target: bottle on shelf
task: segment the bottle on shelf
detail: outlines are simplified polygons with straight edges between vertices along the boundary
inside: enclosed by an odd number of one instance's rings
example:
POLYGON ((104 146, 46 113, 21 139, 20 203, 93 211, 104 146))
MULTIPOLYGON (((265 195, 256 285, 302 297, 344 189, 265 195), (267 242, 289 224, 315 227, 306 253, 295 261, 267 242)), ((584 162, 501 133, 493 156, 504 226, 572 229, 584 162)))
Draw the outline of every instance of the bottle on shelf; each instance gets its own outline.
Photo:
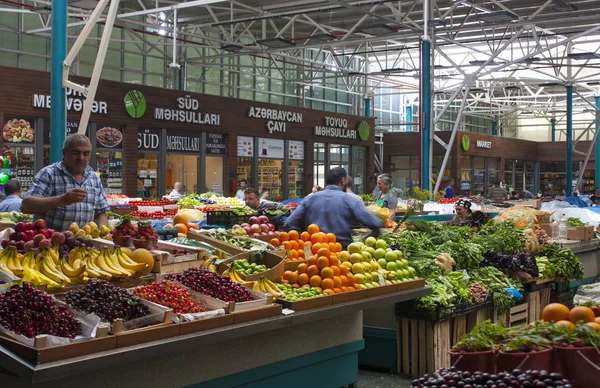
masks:
POLYGON ((558 232, 559 240, 567 240, 568 228, 568 220, 565 214, 563 213, 561 218, 559 224, 558 232))

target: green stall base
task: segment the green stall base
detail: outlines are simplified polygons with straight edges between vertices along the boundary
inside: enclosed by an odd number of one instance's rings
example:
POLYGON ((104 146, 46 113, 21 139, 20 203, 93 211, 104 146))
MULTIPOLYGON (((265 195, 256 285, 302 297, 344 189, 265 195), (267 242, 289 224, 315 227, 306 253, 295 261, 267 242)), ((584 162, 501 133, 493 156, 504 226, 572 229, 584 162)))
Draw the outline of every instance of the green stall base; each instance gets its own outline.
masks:
POLYGON ((191 386, 190 388, 280 388, 333 387, 356 386, 358 378, 358 363, 359 353, 364 347, 364 339, 342 345, 256 368, 232 375, 208 381, 191 386))
POLYGON ((363 337, 365 344, 364 349, 360 351, 358 361, 359 365, 371 368, 383 369, 393 374, 397 374, 397 343, 396 330, 388 328, 375 327, 371 326, 363 326, 363 337))
MULTIPOLYGON (((432 215, 425 215, 413 216, 409 217, 409 220, 417 220, 436 221, 440 222, 451 221, 454 216, 454 214, 434 214, 432 215)), ((491 212, 493 213, 488 213, 490 217, 490 219, 495 217, 499 214, 495 212, 491 212)), ((396 218, 396 222, 399 222, 402 218, 403 217, 397 216, 396 218)))

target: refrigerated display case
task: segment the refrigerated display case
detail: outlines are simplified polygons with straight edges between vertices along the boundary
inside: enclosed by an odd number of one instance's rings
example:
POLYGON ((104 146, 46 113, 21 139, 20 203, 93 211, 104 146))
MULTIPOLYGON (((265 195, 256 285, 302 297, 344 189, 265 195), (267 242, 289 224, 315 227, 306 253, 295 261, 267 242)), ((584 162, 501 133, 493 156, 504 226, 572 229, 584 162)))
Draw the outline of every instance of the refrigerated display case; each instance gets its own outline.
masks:
POLYGON ((271 198, 275 201, 282 201, 281 180, 283 161, 281 160, 273 160, 259 159, 258 184, 257 189, 261 192, 268 189, 271 198))
POLYGON ((288 163, 288 193, 287 198, 300 198, 304 196, 304 182, 303 178, 304 174, 304 166, 303 162, 290 160, 288 163))
POLYGON ((100 151, 96 153, 96 165, 98 173, 106 194, 123 194, 123 171, 122 152, 118 151, 100 151))
POLYGON ((3 155, 5 156, 10 155, 10 170, 9 174, 12 179, 17 179, 21 185, 23 193, 27 191, 32 183, 36 172, 35 167, 35 150, 33 145, 26 146, 20 145, 9 145, 5 147, 3 155))

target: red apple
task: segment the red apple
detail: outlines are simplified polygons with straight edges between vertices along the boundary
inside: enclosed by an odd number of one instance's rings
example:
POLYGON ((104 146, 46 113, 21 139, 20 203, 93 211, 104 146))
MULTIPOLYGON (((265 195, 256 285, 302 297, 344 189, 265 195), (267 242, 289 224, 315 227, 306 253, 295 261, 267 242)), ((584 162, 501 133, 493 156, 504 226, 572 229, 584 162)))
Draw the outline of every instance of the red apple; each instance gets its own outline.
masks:
POLYGON ((275 230, 275 226, 273 224, 269 223, 267 224, 268 228, 269 231, 273 231, 275 230))
POLYGON ((26 229, 29 230, 34 230, 35 228, 34 224, 33 222, 30 222, 26 223, 26 229))
POLYGON ((18 232, 15 241, 21 241, 25 240, 26 236, 24 232, 18 232))
POLYGON ((21 222, 17 222, 19 223, 16 223, 14 229, 16 233, 24 232, 25 230, 25 223, 21 222))
POLYGON ((9 244, 9 240, 2 240, 2 242, 0 243, 2 247, 2 248, 6 248, 9 244))
POLYGON ((260 224, 261 232, 264 232, 265 233, 269 231, 268 225, 266 224, 260 224))
POLYGON ((36 233, 32 230, 27 230, 25 233, 26 237, 26 241, 31 241, 34 237, 36 233))
POLYGON ((31 250, 35 248, 35 246, 34 241, 27 241, 24 245, 24 249, 27 250, 31 250))
POLYGON ((25 246, 25 242, 21 240, 16 243, 16 246, 17 250, 22 251, 23 251, 25 246))
POLYGON ((34 224, 36 229, 45 229, 47 226, 46 221, 43 219, 37 219, 34 224))
POLYGON ((38 234, 33 237, 34 244, 37 247, 41 241, 45 239, 45 236, 42 234, 38 234))
POLYGON ((46 237, 44 238, 50 239, 52 235, 52 232, 49 230, 41 230, 40 233, 41 233, 46 237))
POLYGON ((51 237, 51 242, 52 240, 53 245, 59 245, 64 243, 65 241, 65 237, 63 233, 59 232, 55 232, 51 237))
POLYGON ((259 218, 255 216, 251 216, 249 220, 249 224, 253 225, 255 224, 259 224, 260 222, 259 218))
POLYGON ((265 224, 269 223, 269 219, 266 215, 262 215, 258 217, 259 221, 259 223, 264 224, 265 224))
POLYGON ((52 246, 52 242, 51 241, 47 239, 44 239, 40 241, 39 246, 40 249, 49 248, 52 246))
POLYGON ((261 232, 261 228, 259 224, 252 224, 251 227, 251 231, 254 233, 259 233, 261 232))

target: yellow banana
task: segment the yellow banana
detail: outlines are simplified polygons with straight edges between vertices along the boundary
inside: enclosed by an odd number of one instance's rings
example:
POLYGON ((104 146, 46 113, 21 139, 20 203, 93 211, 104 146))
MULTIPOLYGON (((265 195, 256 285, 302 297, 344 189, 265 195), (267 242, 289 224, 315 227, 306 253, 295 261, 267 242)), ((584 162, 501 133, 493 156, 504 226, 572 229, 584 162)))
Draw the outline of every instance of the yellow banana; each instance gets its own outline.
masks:
POLYGON ((35 259, 34 252, 32 251, 28 251, 23 257, 22 267, 27 267, 31 269, 34 268, 35 264, 35 259))
POLYGON ((259 282, 261 281, 255 281, 252 288, 253 290, 259 292, 263 292, 260 289, 259 282))
POLYGON ((41 263, 41 272, 48 277, 54 281, 61 284, 70 284, 70 279, 66 276, 56 269, 48 268, 48 261, 52 261, 51 257, 46 257, 41 263))
POLYGON ((120 264, 123 268, 139 272, 146 268, 148 264, 142 263, 137 263, 132 260, 124 253, 118 247, 118 252, 117 257, 120 264))
POLYGON ((281 291, 277 285, 268 279, 264 278, 265 287, 270 294, 277 298, 281 298, 285 296, 283 292, 281 291))
POLYGON ((82 259, 78 258, 74 260, 72 265, 70 266, 74 269, 77 269, 83 265, 82 259))
POLYGON ((46 285, 50 287, 63 287, 63 285, 51 279, 39 271, 38 271, 34 269, 27 268, 23 270, 25 271, 23 272, 30 272, 32 276, 31 277, 33 278, 32 283, 34 285, 46 285))
POLYGON ((5 272, 11 275, 15 275, 14 274, 9 268, 7 263, 8 255, 8 250, 5 250, 0 253, 0 270, 5 272))
POLYGON ((59 247, 60 246, 56 245, 50 249, 48 249, 47 253, 53 261, 56 267, 57 264, 58 266, 59 260, 59 250, 58 252, 59 247))
POLYGON ((135 275, 136 271, 129 269, 125 268, 120 264, 118 256, 113 252, 111 255, 111 253, 107 251, 106 255, 112 267, 124 273, 129 274, 129 276, 131 276, 135 275))
POLYGON ((100 268, 97 266, 95 262, 96 258, 88 257, 87 257, 83 263, 86 267, 86 272, 92 276, 92 273, 94 277, 100 278, 108 280, 112 279, 112 275, 109 273, 104 271, 100 268))
POLYGON ((104 255, 101 254, 96 257, 95 262, 101 270, 109 274, 113 277, 118 278, 124 278, 129 277, 129 276, 117 270, 112 268, 106 261, 106 259, 104 255))
POLYGON ((66 259, 62 258, 59 262, 62 273, 66 275, 67 277, 72 278, 77 278, 81 276, 84 272, 86 268, 85 266, 80 266, 79 268, 75 269, 74 269, 67 263, 66 259))
POLYGON ((77 259, 81 260, 82 254, 81 255, 82 252, 80 248, 75 248, 70 251, 68 257, 68 263, 71 267, 75 268, 74 264, 77 259))
POLYGON ((15 276, 22 277, 23 275, 23 269, 20 263, 17 258, 17 251, 12 249, 7 253, 6 266, 7 264, 7 266, 15 276))

